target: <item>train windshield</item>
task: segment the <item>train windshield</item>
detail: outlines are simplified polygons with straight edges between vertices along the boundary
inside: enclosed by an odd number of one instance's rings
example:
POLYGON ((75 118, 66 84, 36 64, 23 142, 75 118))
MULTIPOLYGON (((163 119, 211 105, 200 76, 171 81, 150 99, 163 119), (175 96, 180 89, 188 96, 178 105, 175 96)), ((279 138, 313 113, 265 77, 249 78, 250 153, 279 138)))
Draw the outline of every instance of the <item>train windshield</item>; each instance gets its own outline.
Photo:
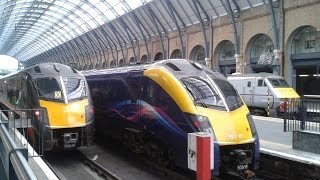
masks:
POLYGON ((193 98, 196 105, 201 105, 205 107, 211 107, 226 108, 225 103, 228 107, 230 111, 238 108, 243 105, 243 103, 240 97, 236 91, 230 83, 224 79, 216 78, 209 74, 209 79, 204 79, 197 77, 189 77, 181 79, 184 84, 186 88, 193 98), (223 101, 224 98, 225 104, 223 101))
POLYGON ((64 78, 63 81, 64 81, 64 85, 66 90, 68 102, 69 100, 82 99, 87 96, 84 80, 83 79, 75 78, 64 78))
POLYGON ((55 78, 50 77, 46 77, 44 78, 39 78, 35 80, 37 91, 40 99, 41 98, 46 100, 50 99, 51 100, 64 100, 63 94, 60 86, 58 82, 55 78))
POLYGON ((205 107, 211 106, 225 108, 224 104, 217 92, 215 88, 207 81, 201 78, 197 77, 186 77, 181 79, 186 88, 193 98, 195 104, 197 105, 201 105, 205 107))
POLYGON ((267 79, 274 88, 283 88, 290 87, 284 79, 280 78, 267 78, 267 79))
POLYGON ((215 79, 211 78, 217 85, 221 91, 221 92, 225 98, 226 103, 230 110, 233 110, 243 105, 243 103, 240 97, 237 93, 233 86, 227 81, 222 79, 215 79))

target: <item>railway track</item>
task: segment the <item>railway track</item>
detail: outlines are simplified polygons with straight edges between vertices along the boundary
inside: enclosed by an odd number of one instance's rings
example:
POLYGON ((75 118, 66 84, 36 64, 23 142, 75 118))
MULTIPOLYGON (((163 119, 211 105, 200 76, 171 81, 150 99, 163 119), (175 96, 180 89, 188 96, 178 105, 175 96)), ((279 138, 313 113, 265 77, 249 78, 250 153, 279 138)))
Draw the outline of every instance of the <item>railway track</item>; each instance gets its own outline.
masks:
POLYGON ((105 168, 99 164, 95 161, 85 156, 83 156, 83 163, 88 166, 89 166, 91 170, 95 172, 101 177, 108 180, 120 180, 121 178, 117 176, 117 175, 113 173, 109 170, 105 168))

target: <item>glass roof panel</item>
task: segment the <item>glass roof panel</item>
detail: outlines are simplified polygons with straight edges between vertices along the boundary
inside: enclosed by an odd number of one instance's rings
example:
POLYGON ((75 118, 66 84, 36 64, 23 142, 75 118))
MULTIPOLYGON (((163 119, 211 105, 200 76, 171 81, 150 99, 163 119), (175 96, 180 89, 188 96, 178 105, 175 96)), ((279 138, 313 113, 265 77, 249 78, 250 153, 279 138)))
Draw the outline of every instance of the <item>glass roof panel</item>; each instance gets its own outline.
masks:
MULTIPOLYGON (((172 19, 163 6, 163 0, 72 0, 68 1, 64 0, 16 0, 12 1, 0 1, 0 12, 2 12, 2 21, 0 25, 0 53, 15 56, 22 61, 44 52, 49 47, 53 47, 75 38, 90 30, 99 31, 96 28, 107 23, 112 23, 118 31, 120 39, 128 40, 127 34, 120 24, 114 24, 113 19, 139 7, 146 3, 153 1, 150 5, 160 5, 152 9, 159 18, 160 21, 167 30, 172 30, 175 26, 172 19), (38 48, 43 46, 47 48, 38 48)), ((134 38, 140 38, 148 33, 153 36, 157 33, 155 25, 148 16, 148 13, 137 11, 137 15, 143 27, 141 32, 135 22, 130 15, 126 15, 123 19, 134 34, 139 35, 134 38)), ((178 0, 170 0, 185 24, 193 24, 198 20, 192 7, 192 0, 185 0, 183 4, 178 0)), ((227 13, 222 3, 227 2, 224 0, 200 0, 202 4, 210 17, 221 16, 226 15, 227 13)), ((232 8, 235 8, 233 2, 237 2, 241 9, 258 6, 264 3, 262 0, 236 0, 231 2, 232 8)), ((118 43, 117 39, 108 26, 104 26, 108 31, 108 40, 112 43, 118 43)), ((101 37, 105 44, 104 46, 109 46, 104 37, 101 37)), ((204 12, 200 12, 202 16, 204 12)), ((177 24, 181 25, 181 22, 177 24)))

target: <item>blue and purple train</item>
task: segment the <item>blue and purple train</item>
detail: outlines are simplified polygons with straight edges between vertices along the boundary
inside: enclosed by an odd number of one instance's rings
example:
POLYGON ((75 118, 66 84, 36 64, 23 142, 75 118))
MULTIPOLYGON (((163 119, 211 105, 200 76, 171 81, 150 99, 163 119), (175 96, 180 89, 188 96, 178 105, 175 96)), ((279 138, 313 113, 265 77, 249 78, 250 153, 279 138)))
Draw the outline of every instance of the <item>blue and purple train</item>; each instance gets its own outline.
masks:
POLYGON ((136 152, 144 153, 151 159, 163 165, 172 163, 181 168, 187 168, 187 134, 194 132, 205 132, 212 133, 214 138, 214 169, 212 174, 216 176, 225 171, 232 171, 244 174, 249 171, 254 172, 259 166, 260 155, 258 135, 253 121, 248 109, 232 85, 219 73, 192 61, 181 59, 161 60, 151 64, 99 70, 92 70, 83 72, 87 80, 92 96, 96 118, 96 131, 100 134, 108 134, 120 140, 136 152))

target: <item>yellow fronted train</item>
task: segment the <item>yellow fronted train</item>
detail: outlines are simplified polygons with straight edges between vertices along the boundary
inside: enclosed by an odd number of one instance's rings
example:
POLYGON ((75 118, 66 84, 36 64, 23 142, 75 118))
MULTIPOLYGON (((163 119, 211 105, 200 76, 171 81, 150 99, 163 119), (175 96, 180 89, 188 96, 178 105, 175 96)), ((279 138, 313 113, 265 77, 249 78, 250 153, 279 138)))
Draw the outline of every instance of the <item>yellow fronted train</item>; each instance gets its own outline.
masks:
POLYGON ((92 70, 83 72, 89 85, 95 110, 96 133, 110 135, 121 140, 135 152, 145 153, 149 157, 156 162, 164 165, 173 164, 182 168, 187 168, 187 139, 188 133, 199 132, 207 132, 213 134, 214 140, 212 146, 214 150, 214 166, 213 175, 217 175, 221 172, 237 172, 243 175, 258 168, 260 156, 259 147, 259 140, 253 120, 248 109, 232 85, 219 73, 197 63, 181 59, 160 61, 153 64, 132 66, 102 70, 92 70))
POLYGON ((9 110, 19 110, 20 113, 25 112, 31 121, 31 126, 28 126, 28 139, 33 142, 39 142, 35 144, 43 151, 49 151, 53 149, 72 149, 77 147, 90 145, 93 141, 94 119, 94 112, 88 87, 84 76, 76 70, 68 66, 55 63, 44 63, 35 65, 17 72, 4 76, 0 78, 0 101, 2 106, 9 110))

